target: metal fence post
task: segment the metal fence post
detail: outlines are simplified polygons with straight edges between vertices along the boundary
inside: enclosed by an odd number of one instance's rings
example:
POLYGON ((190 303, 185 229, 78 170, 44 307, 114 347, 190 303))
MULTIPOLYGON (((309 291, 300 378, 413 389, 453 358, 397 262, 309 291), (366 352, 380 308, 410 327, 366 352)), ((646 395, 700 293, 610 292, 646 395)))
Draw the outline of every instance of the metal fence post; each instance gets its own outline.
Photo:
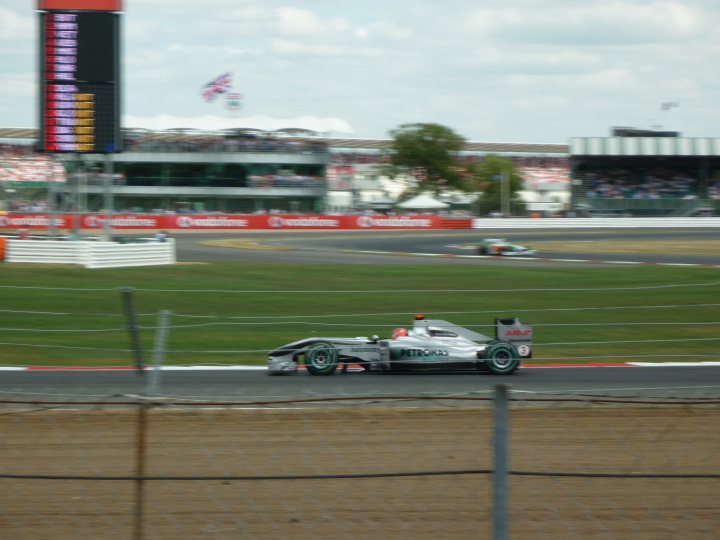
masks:
POLYGON ((122 297, 127 325, 134 356, 136 373, 142 375, 144 371, 144 367, 142 357, 142 353, 133 304, 132 288, 126 287, 120 289, 122 297))
POLYGON ((508 439, 509 427, 509 413, 508 385, 500 384, 495 387, 494 412, 494 457, 493 480, 493 540, 508 540, 508 496, 509 458, 509 443, 508 439))
POLYGON ((171 311, 167 310, 163 310, 159 312, 158 322, 158 326, 156 331, 152 362, 152 368, 147 382, 146 395, 153 396, 158 393, 160 383, 161 369, 165 355, 168 330, 171 311))
POLYGON ((136 438, 136 452, 135 509, 134 540, 143 540, 144 536, 144 502, 145 494, 144 489, 145 485, 144 480, 145 471, 146 431, 146 421, 147 403, 140 401, 138 411, 136 438))

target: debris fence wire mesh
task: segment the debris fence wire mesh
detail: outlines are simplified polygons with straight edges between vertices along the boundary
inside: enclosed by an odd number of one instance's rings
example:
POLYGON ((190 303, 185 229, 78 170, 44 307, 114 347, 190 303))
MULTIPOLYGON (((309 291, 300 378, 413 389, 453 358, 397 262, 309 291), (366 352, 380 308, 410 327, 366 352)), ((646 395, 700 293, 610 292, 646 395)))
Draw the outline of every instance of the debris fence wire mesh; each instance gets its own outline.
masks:
MULTIPOLYGON (((339 401, 238 403, 129 400, 42 402, 4 396, 0 406, 0 539, 87 539, 373 538, 493 538, 493 402, 491 398, 357 399, 339 401)), ((560 399, 512 392, 509 416, 509 537, 515 539, 716 538, 720 523, 717 495, 720 491, 720 399, 596 399, 576 396, 560 399)))

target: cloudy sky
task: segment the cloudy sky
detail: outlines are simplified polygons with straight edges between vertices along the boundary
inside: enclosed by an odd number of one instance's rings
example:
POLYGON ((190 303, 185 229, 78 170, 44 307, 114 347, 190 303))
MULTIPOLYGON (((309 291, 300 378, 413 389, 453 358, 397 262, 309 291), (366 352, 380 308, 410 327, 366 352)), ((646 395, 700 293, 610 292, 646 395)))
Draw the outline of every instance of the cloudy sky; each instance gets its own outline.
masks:
MULTIPOLYGON (((125 0, 123 19, 123 126, 148 128, 307 127, 338 137, 387 138, 389 130, 404 123, 435 122, 448 126, 470 141, 562 143, 574 136, 607 136, 611 126, 673 129, 691 137, 720 137, 720 0, 346 0, 125 0), (243 109, 238 113, 227 112, 223 98, 209 104, 200 97, 202 85, 225 71, 233 74, 233 89, 243 95, 243 109), (678 106, 662 111, 661 103, 678 102, 678 106)), ((0 127, 36 127, 38 17, 32 0, 0 0, 0 127)))

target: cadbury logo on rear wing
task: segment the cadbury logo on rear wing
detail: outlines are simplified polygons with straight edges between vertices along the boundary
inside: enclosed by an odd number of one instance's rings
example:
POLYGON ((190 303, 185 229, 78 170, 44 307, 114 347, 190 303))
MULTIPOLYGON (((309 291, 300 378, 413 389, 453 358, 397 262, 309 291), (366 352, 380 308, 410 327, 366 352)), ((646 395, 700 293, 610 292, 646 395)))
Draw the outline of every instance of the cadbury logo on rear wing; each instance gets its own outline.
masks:
POLYGON ((527 337, 532 335, 532 330, 530 329, 512 329, 514 330, 510 330, 505 333, 506 337, 527 337))
POLYGON ((532 341, 533 331, 532 327, 523 325, 523 326, 508 327, 500 326, 498 328, 498 338, 510 341, 532 341))

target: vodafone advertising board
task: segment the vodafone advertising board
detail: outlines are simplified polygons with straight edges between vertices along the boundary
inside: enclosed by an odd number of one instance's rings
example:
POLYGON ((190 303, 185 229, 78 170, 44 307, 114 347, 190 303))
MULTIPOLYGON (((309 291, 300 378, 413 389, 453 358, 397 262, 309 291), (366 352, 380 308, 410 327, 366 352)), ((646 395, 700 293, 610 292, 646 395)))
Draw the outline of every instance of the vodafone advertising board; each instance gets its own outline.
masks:
POLYGON ((248 215, 244 216, 226 215, 181 215, 177 216, 164 216, 166 224, 163 228, 174 229, 329 229, 391 229, 395 228, 410 229, 426 229, 439 228, 441 224, 441 218, 434 216, 412 216, 408 217, 382 216, 339 216, 317 215, 248 215))
MULTIPOLYGON (((123 229, 154 230, 158 229, 177 230, 213 230, 268 229, 276 230, 289 229, 347 230, 352 229, 366 230, 377 229, 413 229, 417 230, 442 228, 442 218, 437 216, 383 216, 379 215, 365 216, 291 215, 270 215, 192 214, 166 215, 138 214, 117 214, 112 216, 111 223, 113 229, 123 229)), ((46 214, 0 214, 0 229, 15 229, 19 228, 38 229, 47 229, 50 224, 50 217, 46 214)), ((80 229, 103 229, 107 218, 104 214, 85 214, 80 217, 80 229)), ((69 229, 73 227, 74 215, 57 215, 53 226, 59 229, 69 229)))
MULTIPOLYGON (((50 217, 46 214, 0 214, 0 229, 47 229, 50 225, 50 217)), ((68 216, 56 216, 53 223, 56 228, 67 228, 71 227, 72 223, 68 216)))

